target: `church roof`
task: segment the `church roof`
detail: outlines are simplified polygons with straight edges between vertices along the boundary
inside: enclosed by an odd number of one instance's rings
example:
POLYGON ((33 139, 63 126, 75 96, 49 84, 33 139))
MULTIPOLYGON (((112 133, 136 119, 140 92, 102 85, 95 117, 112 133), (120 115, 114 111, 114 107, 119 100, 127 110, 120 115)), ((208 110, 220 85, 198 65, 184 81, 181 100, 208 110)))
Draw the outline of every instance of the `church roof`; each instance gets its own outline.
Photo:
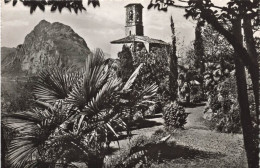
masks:
POLYGON ((169 45, 169 44, 161 40, 151 38, 147 36, 143 36, 131 35, 132 36, 128 36, 124 38, 117 40, 111 41, 112 44, 121 44, 125 43, 140 42, 146 42, 152 44, 156 44, 169 45))
POLYGON ((143 5, 142 7, 141 3, 131 3, 125 6, 126 7, 136 5, 137 6, 141 6, 143 9, 143 5))

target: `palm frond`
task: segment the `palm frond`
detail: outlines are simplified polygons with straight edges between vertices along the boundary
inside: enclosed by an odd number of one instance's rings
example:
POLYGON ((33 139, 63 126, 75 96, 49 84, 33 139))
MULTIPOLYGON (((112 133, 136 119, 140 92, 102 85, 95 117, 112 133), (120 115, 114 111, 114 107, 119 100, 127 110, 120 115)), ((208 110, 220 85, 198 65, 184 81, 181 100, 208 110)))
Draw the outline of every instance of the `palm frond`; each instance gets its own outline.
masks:
POLYGON ((39 105, 39 106, 44 108, 52 110, 50 109, 52 109, 52 105, 48 103, 42 101, 36 100, 35 99, 35 103, 39 105))
POLYGON ((92 99, 92 100, 88 102, 87 106, 85 106, 83 113, 87 113, 86 114, 91 116, 92 115, 98 114, 100 111, 111 106, 111 104, 108 100, 108 99, 114 91, 116 91, 118 87, 119 87, 121 83, 121 79, 117 78, 113 79, 112 79, 107 82, 92 99))
POLYGON ((106 123, 106 125, 111 132, 118 138, 119 136, 113 128, 109 123, 106 123))
POLYGON ((93 69, 94 67, 103 65, 105 60, 104 58, 104 54, 102 50, 98 48, 94 50, 94 53, 89 55, 86 60, 86 68, 85 66, 86 70, 88 70, 93 69))
POLYGON ((88 103, 84 108, 81 113, 82 115, 79 121, 78 126, 78 130, 80 129, 81 125, 82 122, 86 114, 89 120, 90 119, 94 116, 98 116, 101 111, 107 108, 111 108, 111 102, 107 101, 113 92, 118 88, 121 83, 121 79, 117 78, 115 78, 115 79, 107 81, 99 91, 92 99, 92 100, 88 102, 88 103))
POLYGON ((13 167, 24 167, 24 165, 32 160, 32 155, 37 152, 40 147, 45 144, 45 142, 55 131, 67 118, 66 113, 64 113, 66 106, 63 106, 62 103, 54 103, 56 104, 50 108, 53 110, 44 110, 36 109, 33 111, 18 112, 13 114, 7 115, 3 118, 3 124, 9 128, 11 128, 17 131, 17 135, 11 142, 8 152, 8 157, 13 167))
POLYGON ((154 84, 148 86, 144 88, 140 94, 139 95, 140 98, 145 99, 149 99, 153 98, 156 94, 158 90, 158 86, 154 83, 154 84))
POLYGON ((132 74, 129 78, 127 82, 125 84, 121 91, 122 92, 127 92, 133 84, 135 80, 138 75, 141 68, 143 64, 140 64, 132 74))
POLYGON ((26 134, 34 131, 35 130, 39 129, 39 125, 43 122, 43 120, 51 117, 51 113, 47 110, 42 110, 34 109, 33 111, 29 111, 19 112, 13 114, 5 115, 5 117, 3 119, 3 124, 9 128, 13 129, 21 133, 22 134, 26 134))
POLYGON ((64 99, 67 97, 75 83, 82 77, 82 73, 80 71, 76 73, 68 73, 69 69, 62 69, 58 67, 52 67, 54 68, 49 68, 39 73, 38 79, 35 83, 34 93, 37 99, 41 101, 44 101, 48 103, 52 103, 59 99, 64 99))
POLYGON ((35 136, 25 136, 21 137, 17 137, 12 140, 10 145, 9 148, 8 154, 7 156, 10 161, 10 164, 15 168, 23 168, 28 162, 32 160, 32 157, 35 152, 37 152, 37 147, 39 147, 32 142, 34 142, 38 140, 35 136))
POLYGON ((89 56, 86 61, 86 66, 84 70, 84 74, 83 78, 79 80, 77 84, 73 87, 72 91, 69 95, 67 101, 75 105, 81 109, 94 97, 105 84, 107 81, 109 77, 109 71, 106 70, 106 66, 104 64, 104 56, 103 52, 99 49, 97 49, 93 55, 89 55, 89 56))
POLYGON ((14 129, 14 130, 18 131, 17 135, 11 142, 9 147, 7 156, 11 163, 12 167, 18 167, 16 168, 24 167, 27 163, 28 162, 32 160, 32 156, 37 150, 39 146, 43 145, 44 141, 44 140, 48 138, 48 135, 49 129, 44 130, 44 128, 42 124, 47 118, 51 118, 51 114, 47 111, 35 110, 32 112, 29 111, 21 112, 5 116, 5 118, 3 118, 3 124, 10 128, 14 129))
POLYGON ((141 106, 139 105, 144 105, 144 106, 148 104, 154 104, 155 102, 151 100, 154 98, 155 98, 158 90, 158 87, 155 83, 146 87, 139 93, 135 99, 136 99, 135 102, 136 100, 136 105, 141 106))

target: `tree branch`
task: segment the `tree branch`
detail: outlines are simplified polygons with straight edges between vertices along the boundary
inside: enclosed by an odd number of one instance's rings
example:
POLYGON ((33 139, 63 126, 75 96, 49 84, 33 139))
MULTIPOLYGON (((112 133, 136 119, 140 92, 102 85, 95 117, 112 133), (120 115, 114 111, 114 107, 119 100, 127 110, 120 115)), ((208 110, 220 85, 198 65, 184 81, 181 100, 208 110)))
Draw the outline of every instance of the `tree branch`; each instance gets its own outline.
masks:
POLYGON ((227 40, 233 47, 236 51, 240 51, 238 53, 239 58, 243 61, 244 65, 249 67, 250 66, 255 65, 258 63, 253 60, 255 59, 251 57, 248 53, 246 49, 237 41, 235 36, 223 27, 219 22, 215 15, 212 15, 211 10, 205 9, 200 9, 201 11, 201 17, 207 21, 210 24, 224 36, 227 40))

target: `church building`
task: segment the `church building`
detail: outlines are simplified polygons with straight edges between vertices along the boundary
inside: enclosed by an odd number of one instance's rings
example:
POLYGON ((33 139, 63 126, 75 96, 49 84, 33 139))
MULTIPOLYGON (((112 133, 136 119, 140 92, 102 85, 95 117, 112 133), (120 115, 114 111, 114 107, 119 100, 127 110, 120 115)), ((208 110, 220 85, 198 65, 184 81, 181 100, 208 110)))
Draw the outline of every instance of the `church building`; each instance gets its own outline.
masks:
POLYGON ((126 16, 125 37, 124 38, 112 41, 111 44, 124 44, 128 45, 136 50, 136 49, 145 48, 147 52, 149 52, 154 48, 160 48, 169 46, 169 44, 161 40, 151 38, 147 36, 144 36, 144 31, 142 14, 143 6, 139 3, 133 3, 125 6, 126 10, 126 16))

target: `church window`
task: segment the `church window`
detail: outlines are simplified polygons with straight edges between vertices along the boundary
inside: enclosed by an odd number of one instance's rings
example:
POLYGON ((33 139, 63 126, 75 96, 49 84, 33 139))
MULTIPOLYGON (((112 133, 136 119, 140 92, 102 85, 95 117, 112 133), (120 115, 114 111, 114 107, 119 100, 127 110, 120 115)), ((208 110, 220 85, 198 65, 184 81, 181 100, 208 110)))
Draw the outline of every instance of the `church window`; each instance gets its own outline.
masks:
POLYGON ((129 21, 132 21, 133 19, 133 13, 132 9, 129 13, 129 21))

